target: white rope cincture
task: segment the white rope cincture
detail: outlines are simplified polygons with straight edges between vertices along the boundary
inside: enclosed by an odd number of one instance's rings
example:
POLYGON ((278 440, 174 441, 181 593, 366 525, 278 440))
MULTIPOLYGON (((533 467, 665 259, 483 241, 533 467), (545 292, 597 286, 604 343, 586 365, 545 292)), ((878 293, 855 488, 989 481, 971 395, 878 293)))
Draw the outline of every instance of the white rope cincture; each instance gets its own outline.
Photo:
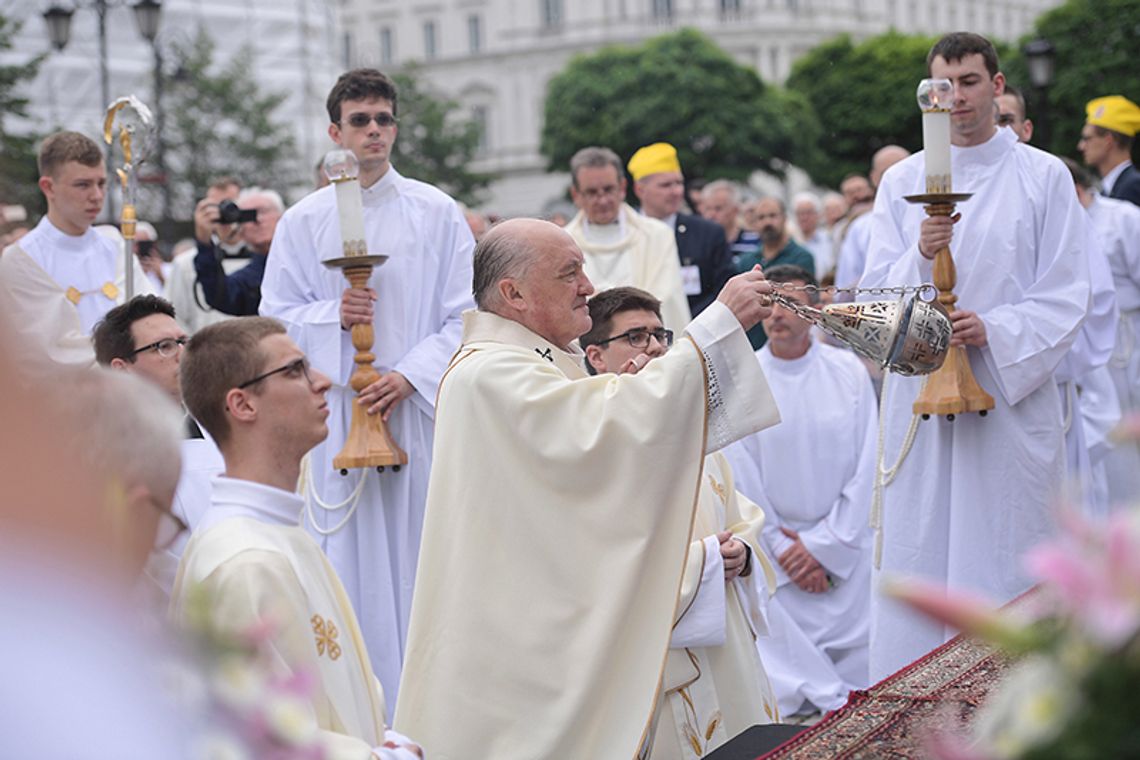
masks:
MULTIPOLYGON (((874 530, 875 538, 873 562, 876 570, 881 568, 883 544, 883 516, 882 497, 883 489, 892 483, 912 448, 917 432, 920 415, 913 415, 898 458, 890 468, 884 468, 885 454, 885 437, 888 382, 891 373, 889 368, 885 368, 879 401, 879 426, 877 440, 876 468, 870 518, 870 527, 874 530)), ((922 389, 926 386, 928 379, 924 379, 922 389)))
POLYGON ((311 470, 311 455, 307 455, 302 459, 298 488, 304 500, 306 517, 309 523, 316 532, 323 536, 327 536, 337 532, 343 528, 355 513, 363 490, 367 475, 367 470, 363 470, 353 491, 345 500, 337 504, 330 504, 323 501, 317 493, 311 470), (316 521, 313 507, 314 502, 320 508, 326 512, 334 512, 348 507, 347 513, 334 527, 327 529, 320 526, 316 521))
POLYGON ((1129 366, 1135 347, 1135 336, 1130 317, 1131 312, 1121 311, 1118 316, 1119 324, 1118 334, 1115 348, 1110 358, 1110 365, 1117 368, 1123 368, 1129 366))

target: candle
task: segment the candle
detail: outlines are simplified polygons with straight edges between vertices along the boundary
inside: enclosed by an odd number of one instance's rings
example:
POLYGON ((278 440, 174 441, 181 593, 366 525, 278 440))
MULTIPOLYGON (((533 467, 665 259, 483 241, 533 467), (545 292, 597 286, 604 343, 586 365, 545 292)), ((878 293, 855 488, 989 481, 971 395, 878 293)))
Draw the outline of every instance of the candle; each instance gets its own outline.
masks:
POLYGON ((364 226, 362 196, 358 178, 359 164, 351 151, 338 149, 329 152, 324 159, 324 170, 335 190, 344 257, 367 255, 364 226))
POLYGON ((917 100, 922 113, 923 136, 926 184, 926 193, 952 193, 951 172, 951 133, 950 110, 953 100, 953 85, 948 79, 923 79, 917 88, 917 100))

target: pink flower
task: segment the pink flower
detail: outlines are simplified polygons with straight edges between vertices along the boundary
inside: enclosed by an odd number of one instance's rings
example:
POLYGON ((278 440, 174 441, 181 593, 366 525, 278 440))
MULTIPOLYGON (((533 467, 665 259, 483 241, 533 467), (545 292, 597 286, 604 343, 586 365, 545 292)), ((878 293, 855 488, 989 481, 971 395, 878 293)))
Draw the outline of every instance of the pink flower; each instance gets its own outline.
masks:
POLYGON ((961 592, 951 592, 941 585, 915 578, 890 580, 884 586, 884 592, 934 619, 954 627, 963 632, 976 635, 1001 645, 1013 647, 1019 645, 1023 638, 1022 627, 997 611, 993 603, 981 597, 961 592))

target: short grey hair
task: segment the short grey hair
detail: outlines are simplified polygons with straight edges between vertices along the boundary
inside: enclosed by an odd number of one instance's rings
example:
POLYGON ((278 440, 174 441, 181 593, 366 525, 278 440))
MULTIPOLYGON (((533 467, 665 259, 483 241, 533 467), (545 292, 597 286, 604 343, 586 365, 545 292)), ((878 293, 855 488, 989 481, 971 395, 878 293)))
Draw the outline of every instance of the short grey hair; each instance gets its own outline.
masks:
POLYGON ((574 154, 570 161, 570 171, 574 188, 578 187, 577 178, 579 170, 586 168, 598 168, 612 165, 616 170, 619 181, 625 176, 621 158, 612 150, 606 147, 590 146, 581 149, 574 154))
POLYGON ((792 203, 793 210, 802 203, 809 203, 817 213, 822 213, 822 203, 820 199, 816 194, 809 192, 800 192, 793 196, 792 203))
POLYGON ((533 260, 533 247, 523 236, 503 234, 498 224, 491 228, 475 247, 473 258, 473 296, 479 311, 493 311, 499 303, 500 298, 497 286, 505 278, 524 279, 533 260))
POLYGON ((143 484, 156 493, 174 490, 181 471, 180 442, 184 432, 182 415, 171 399, 153 383, 128 373, 97 367, 73 372, 50 395, 54 396, 52 406, 61 413, 61 418, 75 423, 72 433, 67 439, 68 454, 89 467, 91 471, 106 478, 119 478, 124 489, 143 484))
POLYGON ((778 196, 772 195, 764 195, 757 199, 755 203, 758 203, 769 200, 776 202, 780 210, 782 215, 787 216, 787 206, 784 200, 778 196))
POLYGON ((722 179, 718 179, 705 185, 702 191, 702 197, 708 196, 715 192, 726 192, 732 204, 738 206, 741 204, 741 193, 739 187, 734 183, 728 180, 722 179))
POLYGON ((279 212, 283 213, 286 207, 282 197, 279 193, 273 190, 254 186, 241 191, 236 202, 240 206, 251 197, 263 197, 270 201, 276 208, 279 212))

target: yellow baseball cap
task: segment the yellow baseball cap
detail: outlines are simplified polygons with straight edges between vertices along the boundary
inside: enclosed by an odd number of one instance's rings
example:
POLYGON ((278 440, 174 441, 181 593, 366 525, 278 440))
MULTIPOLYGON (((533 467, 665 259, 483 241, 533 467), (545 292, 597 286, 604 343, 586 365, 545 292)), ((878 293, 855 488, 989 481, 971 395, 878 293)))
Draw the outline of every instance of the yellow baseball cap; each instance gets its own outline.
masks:
POLYGON ((629 160, 627 167, 635 181, 653 174, 667 172, 682 172, 676 149, 668 143, 659 142, 640 148, 629 160))
POLYGON ((1093 99, 1086 105, 1087 123, 1129 136, 1135 136, 1140 129, 1140 106, 1120 95, 1112 95, 1093 99))

